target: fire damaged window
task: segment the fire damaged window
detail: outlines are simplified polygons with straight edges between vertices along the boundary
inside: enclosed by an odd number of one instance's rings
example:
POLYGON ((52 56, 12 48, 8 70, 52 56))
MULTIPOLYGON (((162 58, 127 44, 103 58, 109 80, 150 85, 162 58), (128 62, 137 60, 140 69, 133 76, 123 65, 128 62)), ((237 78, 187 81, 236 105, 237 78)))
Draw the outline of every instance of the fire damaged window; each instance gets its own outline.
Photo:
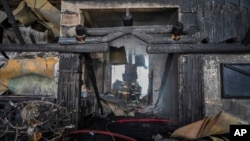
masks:
POLYGON ((222 97, 225 98, 250 98, 250 64, 221 64, 222 91, 222 97))

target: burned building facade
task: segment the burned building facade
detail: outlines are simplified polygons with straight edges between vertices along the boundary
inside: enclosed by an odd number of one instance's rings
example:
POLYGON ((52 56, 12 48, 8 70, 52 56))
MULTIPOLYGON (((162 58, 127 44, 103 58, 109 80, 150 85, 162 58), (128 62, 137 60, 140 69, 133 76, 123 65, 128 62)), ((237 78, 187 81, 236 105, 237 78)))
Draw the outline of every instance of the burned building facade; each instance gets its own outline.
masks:
MULTIPOLYGON (((9 59, 2 59, 3 64, 0 70, 1 110, 5 115, 11 105, 10 101, 20 102, 17 97, 27 102, 20 112, 27 114, 20 117, 30 124, 34 125, 33 117, 43 121, 41 116, 31 117, 28 113, 35 109, 39 109, 41 105, 50 110, 50 115, 66 115, 61 122, 65 130, 72 130, 98 126, 90 123, 86 117, 95 116, 102 117, 131 118, 135 119, 144 118, 170 120, 175 129, 224 111, 244 122, 249 122, 249 79, 250 60, 248 40, 249 36, 250 16, 249 10, 250 4, 249 0, 193 0, 189 1, 175 0, 160 0, 152 1, 140 0, 136 1, 132 0, 107 0, 103 1, 95 0, 63 0, 59 2, 60 8, 54 0, 45 2, 41 5, 25 0, 14 10, 13 15, 7 11, 8 5, 1 3, 9 21, 14 17, 17 23, 11 21, 9 29, 3 26, 3 37, 0 50, 9 56, 9 59), (20 15, 21 5, 26 6, 26 13, 33 12, 39 20, 34 20, 30 25, 25 25, 24 14, 20 15), (37 21, 48 29, 38 31, 34 28, 37 21), (40 105, 34 104, 31 100, 39 100, 40 105), (58 112, 52 108, 62 109, 62 113, 58 112), (36 41, 32 40, 33 35, 36 41)), ((53 127, 60 126, 53 120, 48 125, 44 124, 46 131, 51 124, 53 127)))

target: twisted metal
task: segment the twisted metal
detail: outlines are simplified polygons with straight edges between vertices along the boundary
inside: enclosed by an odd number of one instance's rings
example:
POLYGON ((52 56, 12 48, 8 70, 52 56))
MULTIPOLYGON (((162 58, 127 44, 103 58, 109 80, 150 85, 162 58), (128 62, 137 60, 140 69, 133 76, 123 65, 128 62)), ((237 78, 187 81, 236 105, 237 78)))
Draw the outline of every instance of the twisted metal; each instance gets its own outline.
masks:
MULTIPOLYGON (((0 110, 0 125, 2 125, 3 132, 0 132, 0 138, 6 136, 10 133, 15 133, 15 137, 11 140, 17 141, 20 136, 24 137, 29 140, 34 141, 43 141, 41 140, 48 141, 52 141, 56 139, 61 136, 64 131, 68 128, 74 128, 74 125, 71 124, 71 112, 68 112, 66 108, 61 106, 58 104, 47 101, 39 100, 32 100, 30 101, 26 101, 17 103, 9 102, 11 109, 7 112, 3 110, 0 110)), ((10 135, 10 138, 13 138, 13 136, 10 135)))

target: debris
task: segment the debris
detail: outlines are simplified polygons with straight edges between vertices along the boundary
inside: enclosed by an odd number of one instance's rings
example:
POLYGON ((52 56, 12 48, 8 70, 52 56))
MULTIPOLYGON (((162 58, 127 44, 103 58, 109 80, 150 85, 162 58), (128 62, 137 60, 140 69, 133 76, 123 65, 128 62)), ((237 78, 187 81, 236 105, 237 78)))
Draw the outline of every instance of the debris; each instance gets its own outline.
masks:
POLYGON ((49 1, 45 0, 23 0, 19 5, 13 12, 13 14, 16 20, 17 20, 22 24, 27 27, 30 26, 36 30, 39 31, 44 30, 44 28, 48 29, 46 31, 48 35, 48 42, 53 43, 57 42, 59 37, 60 15, 60 10, 59 10, 52 5, 49 1))
POLYGON ((56 141, 73 140, 93 140, 97 141, 110 140, 116 140, 133 141, 137 141, 137 140, 131 137, 125 135, 112 132, 101 130, 91 130, 86 129, 82 130, 77 130, 66 133, 56 141))
POLYGON ((152 141, 155 137, 156 135, 161 134, 165 134, 163 135, 169 138, 170 135, 169 132, 172 132, 175 127, 175 122, 174 122, 170 120, 158 118, 140 118, 134 117, 130 118, 126 117, 118 117, 105 125, 106 129, 106 130, 121 134, 135 138, 140 141, 152 141))
POLYGON ((103 95, 99 96, 103 99, 101 100, 105 100, 105 102, 109 108, 110 110, 111 108, 111 110, 115 116, 134 116, 134 109, 133 107, 129 108, 129 106, 126 106, 124 101, 110 94, 106 95, 103 95))
POLYGON ((246 123, 236 118, 225 112, 222 111, 217 114, 217 115, 209 117, 206 118, 190 124, 180 128, 176 129, 171 136, 171 138, 177 139, 181 139, 194 140, 198 139, 215 135, 224 135, 229 134, 230 130, 230 125, 233 124, 238 124, 236 125, 242 124, 246 124, 246 123))

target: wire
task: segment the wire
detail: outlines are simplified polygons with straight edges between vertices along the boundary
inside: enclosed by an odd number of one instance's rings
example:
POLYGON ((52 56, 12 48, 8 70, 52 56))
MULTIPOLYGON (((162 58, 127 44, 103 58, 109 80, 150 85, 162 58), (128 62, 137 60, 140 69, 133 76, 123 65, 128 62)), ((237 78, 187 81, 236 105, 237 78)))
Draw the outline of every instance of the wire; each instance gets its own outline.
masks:
POLYGON ((18 133, 18 129, 16 127, 16 133, 14 141, 17 141, 18 133))
POLYGON ((2 132, 4 133, 0 135, 0 138, 4 136, 7 132, 9 128, 9 126, 7 126, 4 132, 2 132))
POLYGON ((50 140, 54 140, 60 137, 66 128, 71 128, 75 127, 71 125, 71 118, 70 114, 72 114, 72 112, 67 112, 66 108, 59 105, 58 104, 47 101, 39 100, 34 100, 30 101, 26 101, 18 103, 10 103, 13 108, 9 112, 5 114, 4 118, 1 118, 0 117, 0 121, 2 119, 3 123, 6 123, 6 128, 4 132, 0 137, 4 136, 8 131, 10 127, 16 130, 15 141, 19 140, 18 139, 19 133, 24 134, 28 132, 23 132, 21 131, 26 130, 29 128, 28 121, 35 121, 35 128, 41 128, 44 134, 48 133, 52 136, 48 137, 42 137, 45 139, 50 140), (27 119, 24 119, 21 115, 24 109, 30 105, 31 109, 27 108, 25 112, 26 112, 25 115, 27 119), (22 121, 22 123, 17 121, 17 120, 21 120, 18 118, 21 118, 27 122, 22 121), (32 112, 33 110, 37 112, 39 113, 35 116, 32 112), (13 119, 11 118, 15 117, 14 120, 9 120, 8 118, 13 119), (18 125, 19 122, 22 126, 18 125), (59 118, 54 118, 54 117, 58 117, 59 118), (28 110, 32 110, 31 112, 28 110), (53 133, 52 135, 50 134, 53 133))

